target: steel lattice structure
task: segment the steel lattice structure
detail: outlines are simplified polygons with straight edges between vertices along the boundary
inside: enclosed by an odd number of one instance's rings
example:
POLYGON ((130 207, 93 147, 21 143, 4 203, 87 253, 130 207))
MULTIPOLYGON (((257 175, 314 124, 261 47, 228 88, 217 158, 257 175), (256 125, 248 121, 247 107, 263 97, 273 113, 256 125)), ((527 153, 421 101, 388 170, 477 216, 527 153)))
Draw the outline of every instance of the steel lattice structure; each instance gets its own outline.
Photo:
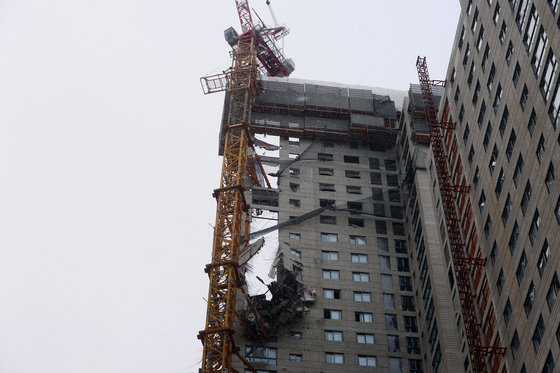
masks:
POLYGON ((452 129, 454 126, 442 125, 438 120, 432 89, 433 82, 429 77, 426 58, 418 57, 416 64, 425 105, 426 116, 430 127, 430 140, 435 163, 444 212, 450 243, 456 279, 472 364, 474 372, 481 373, 487 372, 486 356, 491 354, 502 355, 506 352, 502 346, 487 347, 482 345, 481 332, 475 302, 475 298, 470 277, 471 266, 479 264, 476 258, 468 258, 465 251, 460 225, 460 220, 456 207, 457 194, 461 192, 461 186, 452 185, 452 179, 449 172, 448 157, 445 150, 442 128, 452 129))
POLYGON ((240 40, 233 56, 232 69, 228 76, 227 87, 230 97, 227 123, 223 129, 225 140, 220 187, 213 192, 217 202, 217 209, 212 252, 212 262, 205 267, 210 280, 207 310, 206 328, 198 334, 203 344, 202 373, 218 372, 235 372, 231 367, 231 357, 234 352, 245 362, 239 353, 234 341, 234 319, 237 288, 244 284, 238 270, 239 247, 248 229, 247 211, 248 206, 244 199, 245 181, 247 174, 247 154, 251 138, 248 130, 250 121, 251 105, 257 93, 259 75, 258 71, 256 51, 253 39, 240 40))

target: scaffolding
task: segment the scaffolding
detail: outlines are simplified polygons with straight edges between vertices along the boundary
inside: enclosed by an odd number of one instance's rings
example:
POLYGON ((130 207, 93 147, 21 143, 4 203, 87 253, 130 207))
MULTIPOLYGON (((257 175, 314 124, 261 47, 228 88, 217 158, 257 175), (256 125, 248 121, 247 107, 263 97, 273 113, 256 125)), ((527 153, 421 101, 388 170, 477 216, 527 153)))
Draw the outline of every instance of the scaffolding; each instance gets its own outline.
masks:
POLYGON ((467 186, 454 184, 450 172, 442 130, 452 131, 454 127, 452 123, 443 123, 439 121, 432 91, 432 86, 444 84, 443 82, 430 80, 427 66, 426 58, 418 57, 416 64, 425 105, 425 111, 430 130, 430 139, 438 180, 453 259, 453 264, 470 354, 474 372, 481 373, 487 372, 486 355, 498 357, 493 363, 500 362, 505 350, 500 344, 499 337, 493 346, 489 346, 492 335, 485 337, 486 346, 482 342, 482 335, 475 303, 475 298, 470 276, 473 267, 477 270, 485 266, 485 259, 472 257, 473 250, 466 254, 461 232, 460 221, 455 202, 458 198, 467 194, 469 190, 467 186))

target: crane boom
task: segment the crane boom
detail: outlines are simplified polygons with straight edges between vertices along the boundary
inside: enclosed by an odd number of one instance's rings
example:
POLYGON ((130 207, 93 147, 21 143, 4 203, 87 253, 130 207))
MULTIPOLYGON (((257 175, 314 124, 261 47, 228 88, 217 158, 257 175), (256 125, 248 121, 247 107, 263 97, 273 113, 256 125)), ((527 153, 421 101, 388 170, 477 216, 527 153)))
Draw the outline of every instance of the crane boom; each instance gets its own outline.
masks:
POLYGON ((235 0, 238 13, 242 29, 242 33, 246 33, 248 31, 252 30, 254 27, 252 18, 249 5, 247 0, 235 0))

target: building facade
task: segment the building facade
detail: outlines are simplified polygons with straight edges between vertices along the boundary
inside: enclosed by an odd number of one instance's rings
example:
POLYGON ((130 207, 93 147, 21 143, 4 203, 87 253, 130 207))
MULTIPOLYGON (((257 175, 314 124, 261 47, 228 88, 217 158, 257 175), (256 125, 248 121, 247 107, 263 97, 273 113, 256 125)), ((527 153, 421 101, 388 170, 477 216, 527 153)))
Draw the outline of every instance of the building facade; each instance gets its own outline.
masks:
MULTIPOLYGON (((458 209, 467 250, 471 256, 486 258, 486 267, 473 267, 472 274, 483 343, 487 346, 501 346, 506 348, 504 356, 490 354, 487 359, 489 370, 499 372, 554 372, 560 356, 560 317, 556 300, 560 287, 558 278, 559 258, 560 188, 556 176, 560 160, 560 138, 557 130, 560 107, 558 59, 560 55, 559 0, 466 0, 461 2, 462 9, 448 71, 447 82, 440 108, 443 121, 455 121, 456 129, 446 133, 447 147, 452 174, 457 183, 471 186, 467 197, 458 198, 458 209)), ((456 322, 462 322, 459 314, 456 322)))

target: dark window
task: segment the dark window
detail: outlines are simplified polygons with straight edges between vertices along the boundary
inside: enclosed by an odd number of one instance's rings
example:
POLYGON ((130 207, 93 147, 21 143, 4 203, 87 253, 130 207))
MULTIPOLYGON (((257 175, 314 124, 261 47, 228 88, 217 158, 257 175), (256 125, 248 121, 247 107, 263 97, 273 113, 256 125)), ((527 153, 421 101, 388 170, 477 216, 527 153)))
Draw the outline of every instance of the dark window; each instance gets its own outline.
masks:
POLYGON ((496 113, 498 109, 501 102, 503 93, 502 89, 501 84, 498 84, 497 90, 494 98, 493 105, 494 112, 496 113))
POLYGON ((361 214, 362 212, 362 203, 360 202, 356 202, 348 201, 347 204, 347 208, 350 212, 352 214, 361 214))
POLYGON ((523 170, 524 163, 522 155, 520 154, 517 161, 514 172, 513 179, 515 186, 517 186, 523 170))
POLYGON ((531 198, 532 190, 530 181, 528 180, 525 188, 521 202, 521 207, 523 215, 525 215, 526 214, 527 208, 531 198))
POLYGON ((531 136, 532 136, 537 123, 537 117, 536 113, 534 109, 533 108, 531 114, 527 127, 529 132, 531 136))
POLYGON ((333 154, 323 153, 318 153, 318 160, 321 161, 332 161, 333 159, 333 154))
POLYGON ((555 368, 554 360, 552 354, 550 350, 542 370, 541 373, 553 373, 555 368))
POLYGON ((531 65, 535 74, 538 75, 543 59, 547 42, 547 36, 545 31, 543 27, 541 26, 532 58, 531 59, 531 65))
POLYGON ((472 20, 471 27, 471 31, 474 33, 478 24, 478 20, 479 12, 477 7, 475 10, 475 12, 472 20))
POLYGON ((512 307, 509 298, 508 298, 503 314, 505 323, 506 325, 507 326, 511 318, 512 312, 512 307))
POLYGON ((476 70, 476 66, 474 60, 471 64, 471 68, 470 68, 468 77, 467 82, 468 86, 470 87, 472 83, 473 78, 476 70))
POLYGON ((548 54, 546 63, 541 80, 539 86, 542 94, 545 101, 547 101, 550 96, 552 81, 556 71, 558 63, 556 57, 551 49, 548 54))
POLYGON ((553 308, 559 292, 560 290, 560 283, 558 279, 557 274, 555 273, 548 291, 547 296, 547 302, 550 312, 551 310, 551 313, 553 308))
POLYGON ((532 337, 533 347, 534 345, 535 352, 537 352, 542 340, 545 330, 545 326, 544 321, 542 317, 542 315, 540 315, 532 337))
POLYGON ((387 234, 387 226, 385 221, 377 220, 375 222, 376 229, 376 233, 379 234, 387 234))
POLYGON ((555 209, 555 214, 558 222, 560 225, 560 196, 557 201, 557 203, 555 209))
POLYGON ((464 130, 463 135, 463 142, 466 144, 468 140, 470 132, 470 129, 468 123, 467 123, 464 130))
POLYGON ((397 257, 397 270, 401 272, 408 272, 410 271, 408 258, 397 257))
POLYGON ((519 227, 517 221, 516 221, 513 228, 508 244, 511 253, 513 256, 514 250, 515 252, 516 245, 519 235, 519 227))
POLYGON ((489 57, 490 49, 490 47, 488 43, 487 42, 485 49, 482 59, 481 64, 482 70, 485 71, 487 62, 489 57))
POLYGON ((486 152, 489 143, 492 132, 492 126, 490 121, 489 121, 486 128, 484 137, 483 142, 484 149, 486 152))
POLYGON ((523 252, 516 270, 516 277, 519 285, 521 285, 524 275, 528 262, 527 257, 525 253, 525 251, 523 251, 523 252))
POLYGON ((395 251, 398 253, 402 253, 406 254, 408 252, 407 249, 406 241, 405 240, 395 239, 394 241, 395 247, 395 251))
POLYGON ((336 224, 336 216, 331 216, 321 215, 320 218, 320 223, 327 224, 336 224))
POLYGON ((349 170, 345 170, 345 177, 355 179, 360 179, 360 172, 358 171, 349 170))
POLYGON ((510 197, 509 193, 508 193, 504 206, 502 213, 502 219, 504 226, 505 226, 509 217, 513 203, 510 197))
POLYGON ((545 183, 548 191, 550 193, 555 177, 554 171, 554 167, 552 163, 552 161, 549 165, 545 179, 545 183))
POLYGON ((475 153, 473 145, 471 145, 468 157, 468 160, 469 164, 472 164, 473 158, 474 160, 475 153))
POLYGON ((528 97, 528 89, 526 85, 525 84, 520 98, 520 103, 522 110, 525 110, 526 105, 528 97))
POLYGON ((485 223, 484 228, 485 237, 488 238, 490 234, 492 226, 492 221, 490 215, 488 215, 485 223))
POLYGON ((387 181, 387 185, 392 186, 398 186, 398 179, 397 175, 386 175, 387 181))
POLYGON ((377 158, 369 158, 369 163, 370 169, 380 170, 380 160, 377 158))
POLYGON ((503 286, 505 282, 505 277, 503 271, 503 269, 501 269, 496 284, 498 292, 500 295, 503 289, 503 286))
POLYGON ((484 191, 485 190, 483 190, 479 199, 478 203, 481 214, 485 206, 486 202, 486 197, 484 191))
POLYGON ((504 40, 505 42, 505 37, 507 33, 508 27, 507 29, 507 25, 505 21, 503 21, 501 27, 499 35, 499 39, 502 44, 503 44, 504 40))
POLYGON ((506 53, 506 56, 505 56, 507 64, 509 65, 511 61, 511 58, 515 49, 513 45, 510 39, 506 53))
POLYGON ((364 227, 364 219, 352 218, 348 218, 348 225, 351 227, 364 227))
POLYGON ((477 103, 480 95, 480 84, 478 80, 473 94, 472 102, 473 106, 476 106, 477 103))
POLYGON ((320 191, 324 191, 335 192, 335 186, 334 184, 320 183, 319 185, 319 189, 320 191))
POLYGON ((359 162, 359 157, 355 156, 349 156, 345 155, 344 158, 344 163, 351 163, 358 164, 359 162))
POLYGON ((470 47, 469 43, 467 43, 466 48, 464 54, 463 61, 462 63, 464 67, 466 67, 468 60, 470 56, 470 47))
POLYGON ((520 63, 516 63, 515 69, 514 71, 512 80, 514 84, 514 86, 518 86, 517 85, 521 72, 521 68, 519 64, 520 63))
POLYGON ((556 129, 559 116, 560 116, 560 77, 557 81, 555 88, 554 93, 551 104, 548 111, 550 119, 554 128, 556 129))
POLYGON ((516 134, 514 130, 515 129, 512 129, 508 142, 508 144, 506 150, 506 155, 509 162, 515 146, 516 140, 516 134))
POLYGON ((334 200, 324 199, 320 199, 320 207, 333 207, 335 205, 335 201, 334 200))
POLYGON ((478 183, 480 176, 480 172, 478 167, 477 167, 474 174, 473 179, 473 185, 476 190, 478 183))
POLYGON ((458 48, 461 49, 462 49, 463 43, 464 43, 465 29, 464 25, 463 25, 461 30, 460 37, 458 43, 458 48))
POLYGON ((400 191, 395 189, 391 189, 393 190, 389 190, 389 201, 392 202, 401 202, 400 191))
POLYGON ((490 258, 493 266, 494 266, 497 258, 497 244, 495 240, 493 243, 493 245, 490 254, 490 258))
POLYGON ((497 197, 499 198, 500 197, 503 186, 505 179, 505 174, 503 168, 501 168, 496 182, 495 192, 497 197))
POLYGON ((494 24, 498 24, 497 23, 499 19, 500 10, 500 6, 499 3, 497 3, 493 14, 493 20, 494 24))
POLYGON ((528 318, 533 307, 534 302, 536 298, 536 291, 533 282, 531 282, 529 289, 525 298, 524 305, 526 316, 528 318))
POLYGON ((516 356, 520 345, 520 341, 518 335, 517 330, 516 330, 512 338, 512 340, 510 344, 510 346, 512 353, 514 360, 516 356))
POLYGON ((399 287, 401 291, 412 291, 412 287, 411 278, 407 276, 399 276, 399 287))
POLYGON ((411 354, 420 354, 420 345, 419 338, 415 337, 406 337, 407 345, 407 352, 411 354))
POLYGON ((479 128, 481 128, 483 121, 486 109, 486 105, 484 100, 483 99, 481 106, 478 117, 477 122, 479 128))
POLYGON ((503 112, 500 123, 499 128, 500 135, 503 137, 508 121, 509 117, 509 111, 507 105, 506 105, 503 112))
POLYGON ((490 171, 493 172, 495 168, 497 162, 498 154, 499 154, 496 145, 494 145, 493 149, 488 166, 490 171))
POLYGON ((415 316, 403 316, 404 324, 404 328, 406 332, 418 332, 417 321, 415 316))
POLYGON ((539 163, 541 163, 543 159, 545 151, 545 141, 543 135, 541 135, 537 148, 536 153, 539 163))
POLYGON ((545 239, 537 262, 537 266, 540 276, 542 277, 547 264, 550 256, 550 249, 547 240, 545 239))
POLYGON ((381 174, 376 172, 372 172, 370 175, 371 181, 372 184, 377 185, 382 185, 382 183, 381 174))
POLYGON ((377 188, 376 187, 372 188, 372 199, 375 201, 383 201, 383 191, 381 188, 377 188))
POLYGON ((415 311, 415 307, 414 300, 413 296, 401 295, 401 302, 403 311, 415 311))

